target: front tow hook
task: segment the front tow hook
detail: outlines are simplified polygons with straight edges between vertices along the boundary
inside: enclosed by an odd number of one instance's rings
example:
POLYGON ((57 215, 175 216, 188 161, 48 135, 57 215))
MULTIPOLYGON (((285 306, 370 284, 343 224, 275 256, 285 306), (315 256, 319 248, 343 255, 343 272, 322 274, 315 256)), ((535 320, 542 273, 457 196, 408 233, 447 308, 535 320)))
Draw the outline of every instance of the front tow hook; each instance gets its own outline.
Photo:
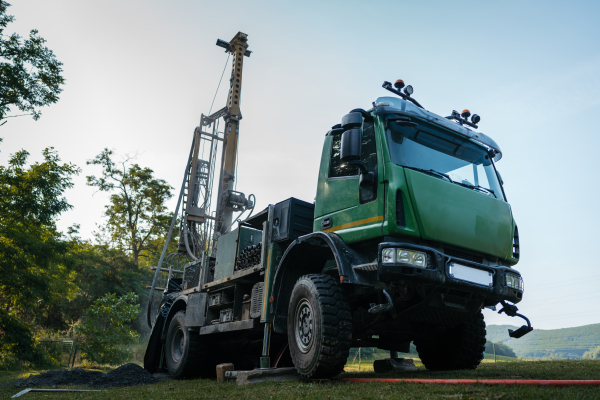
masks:
POLYGON ((503 312, 507 315, 511 317, 515 317, 516 316, 524 319, 528 323, 515 330, 508 329, 509 336, 515 338, 520 338, 533 330, 530 322, 528 318, 521 314, 517 313, 518 309, 515 305, 509 304, 508 305, 505 301, 501 301, 503 308, 498 312, 499 314, 503 312))

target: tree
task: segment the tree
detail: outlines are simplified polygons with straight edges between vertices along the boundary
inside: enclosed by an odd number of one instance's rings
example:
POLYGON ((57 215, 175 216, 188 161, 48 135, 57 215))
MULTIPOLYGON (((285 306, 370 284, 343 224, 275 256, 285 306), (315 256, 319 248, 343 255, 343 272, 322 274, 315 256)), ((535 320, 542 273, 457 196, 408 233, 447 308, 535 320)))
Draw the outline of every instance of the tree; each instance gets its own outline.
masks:
POLYGON ((41 115, 40 108, 58 101, 64 79, 61 75, 62 71, 62 63, 58 61, 52 51, 45 46, 46 40, 39 36, 38 31, 34 29, 30 31, 29 39, 24 40, 17 34, 8 35, 4 32, 8 24, 13 21, 15 17, 5 14, 10 4, 4 1, 0 0, 0 120, 5 119, 13 106, 21 111, 31 113, 34 120, 38 120, 41 115))
POLYGON ((516 358, 517 357, 512 348, 505 344, 500 341, 493 343, 486 339, 485 349, 485 353, 492 355, 494 354, 494 346, 495 348, 496 355, 516 358))
POLYGON ((599 360, 600 360, 600 346, 593 348, 583 354, 582 359, 599 360))
POLYGON ((129 328, 128 323, 134 320, 139 312, 138 301, 138 296, 132 292, 119 297, 114 294, 109 294, 95 301, 93 305, 87 310, 77 330, 82 337, 80 344, 83 358, 101 365, 118 365, 130 359, 132 352, 120 346, 134 343, 139 340, 139 334, 129 328))
MULTIPOLYGON (((64 325, 73 326, 81 319, 85 310, 89 308, 96 300, 110 293, 121 296, 129 292, 133 292, 138 294, 142 303, 147 299, 147 292, 145 285, 152 275, 148 269, 139 268, 134 262, 130 256, 120 249, 107 246, 102 244, 96 245, 86 242, 80 242, 73 255, 77 266, 75 280, 78 286, 76 297, 61 304, 58 310, 63 318, 64 325)), ((147 326, 139 323, 138 330, 144 330, 147 326)))
POLYGON ((63 195, 65 190, 72 187, 72 176, 79 173, 79 169, 72 164, 60 164, 60 159, 52 147, 43 150, 44 162, 26 166, 29 153, 23 150, 11 155, 7 166, 0 166, 0 347, 4 352, 14 350, 19 358, 31 361, 34 354, 31 326, 24 320, 34 315, 31 310, 46 309, 68 298, 74 298, 76 287, 73 280, 72 240, 59 232, 55 225, 55 218, 71 207, 63 195))
POLYGON ((103 169, 101 177, 87 176, 87 184, 103 191, 112 193, 110 200, 110 204, 106 206, 105 215, 107 219, 105 229, 114 244, 130 251, 136 264, 140 264, 139 259, 145 252, 156 251, 158 240, 167 232, 172 216, 167 210, 164 204, 166 200, 172 197, 171 192, 173 188, 161 179, 154 178, 151 168, 143 168, 136 164, 130 164, 129 158, 117 163, 113 161, 113 151, 105 149, 95 158, 87 162, 88 165, 100 165, 103 169))

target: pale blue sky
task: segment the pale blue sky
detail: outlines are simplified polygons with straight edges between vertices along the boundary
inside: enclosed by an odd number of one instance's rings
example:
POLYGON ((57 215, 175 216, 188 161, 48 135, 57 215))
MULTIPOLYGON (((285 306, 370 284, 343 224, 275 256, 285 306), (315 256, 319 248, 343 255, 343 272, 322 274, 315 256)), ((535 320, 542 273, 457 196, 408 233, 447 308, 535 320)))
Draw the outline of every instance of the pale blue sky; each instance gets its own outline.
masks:
MULTIPOLYGON (((600 1, 409 2, 307 1, 298 2, 264 1, 148 1, 15 0, 9 11, 18 19, 10 28, 22 34, 36 27, 64 65, 66 85, 59 103, 44 109, 40 122, 24 117, 12 119, 1 128, 0 162, 22 147, 31 152, 34 161, 45 146, 54 146, 63 158, 84 168, 68 198, 76 208, 62 216, 61 228, 79 222, 83 237, 91 237, 108 198, 85 186, 85 176, 97 172, 84 164, 107 146, 122 154, 138 152, 138 160, 176 188, 180 184, 192 134, 202 112, 207 113, 226 59, 215 39, 230 40, 239 30, 248 34, 252 56, 245 62, 237 189, 256 194, 259 208, 292 196, 312 201, 315 195, 317 173, 324 133, 352 108, 368 108, 377 97, 387 95, 380 83, 401 78, 416 88, 414 96, 429 110, 444 115, 467 108, 481 116, 480 130, 497 140, 505 155, 498 165, 521 234, 522 260, 516 268, 525 276, 526 297, 519 307, 536 328, 555 328, 600 323, 600 266, 594 252, 599 239, 598 181, 600 134, 595 122, 600 112, 600 1)), ((520 323, 512 319, 486 311, 487 323, 520 323)), ((228 71, 214 108, 224 105, 228 71)))

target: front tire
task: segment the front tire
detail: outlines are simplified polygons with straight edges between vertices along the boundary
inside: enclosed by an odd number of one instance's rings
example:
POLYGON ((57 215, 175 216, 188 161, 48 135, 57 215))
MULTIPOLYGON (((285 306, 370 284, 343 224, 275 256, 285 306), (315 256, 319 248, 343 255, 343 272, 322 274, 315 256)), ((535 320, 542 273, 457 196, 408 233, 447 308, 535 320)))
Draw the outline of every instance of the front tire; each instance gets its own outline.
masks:
POLYGON ((476 369, 483 358, 486 340, 486 335, 485 324, 483 315, 480 311, 470 319, 447 331, 444 335, 433 340, 416 340, 415 343, 419 356, 424 366, 429 370, 447 370, 476 369))
POLYGON ((342 372, 348 357, 351 344, 352 328, 352 320, 349 303, 345 299, 341 289, 336 280, 327 275, 310 274, 300 277, 292 290, 288 311, 287 325, 289 349, 292 360, 299 374, 304 378, 321 379, 334 377, 342 372))
POLYGON ((205 337, 201 337, 197 332, 189 331, 185 326, 185 311, 179 311, 173 317, 168 328, 165 349, 165 361, 168 372, 174 379, 181 379, 199 376, 211 376, 216 373, 215 366, 210 353, 210 347, 207 345, 205 337))

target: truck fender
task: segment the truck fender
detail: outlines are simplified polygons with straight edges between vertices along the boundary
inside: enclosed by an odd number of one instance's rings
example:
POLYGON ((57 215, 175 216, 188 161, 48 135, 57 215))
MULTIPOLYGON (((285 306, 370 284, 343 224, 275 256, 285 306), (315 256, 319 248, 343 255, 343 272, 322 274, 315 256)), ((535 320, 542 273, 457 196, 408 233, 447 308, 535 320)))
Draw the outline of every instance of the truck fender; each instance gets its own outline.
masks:
POLYGON ((161 339, 162 329, 164 325, 164 318, 159 311, 156 317, 146 349, 144 357, 144 368, 151 373, 156 372, 160 364, 160 359, 162 346, 161 339))
POLYGON ((186 310, 187 306, 188 296, 184 295, 177 298, 172 305, 169 310, 166 318, 165 318, 161 336, 161 341, 164 343, 166 339, 166 335, 171 321, 175 314, 180 311, 186 310))
POLYGON ((285 251, 276 269, 271 292, 273 297, 271 305, 274 317, 273 326, 276 333, 285 333, 287 329, 287 310, 292 290, 296 282, 301 276, 312 273, 321 273, 326 262, 333 257, 337 265, 337 275, 343 278, 343 283, 372 284, 371 279, 365 280, 364 276, 357 275, 353 270, 353 266, 368 263, 367 257, 351 248, 335 233, 321 232, 316 232, 300 237, 291 243, 285 251))
POLYGON ((144 369, 148 370, 151 374, 159 369, 162 347, 166 339, 166 333, 171 320, 175 314, 179 311, 186 309, 187 305, 187 296, 179 296, 169 308, 167 316, 163 316, 164 307, 160 307, 153 326, 144 357, 144 369))

